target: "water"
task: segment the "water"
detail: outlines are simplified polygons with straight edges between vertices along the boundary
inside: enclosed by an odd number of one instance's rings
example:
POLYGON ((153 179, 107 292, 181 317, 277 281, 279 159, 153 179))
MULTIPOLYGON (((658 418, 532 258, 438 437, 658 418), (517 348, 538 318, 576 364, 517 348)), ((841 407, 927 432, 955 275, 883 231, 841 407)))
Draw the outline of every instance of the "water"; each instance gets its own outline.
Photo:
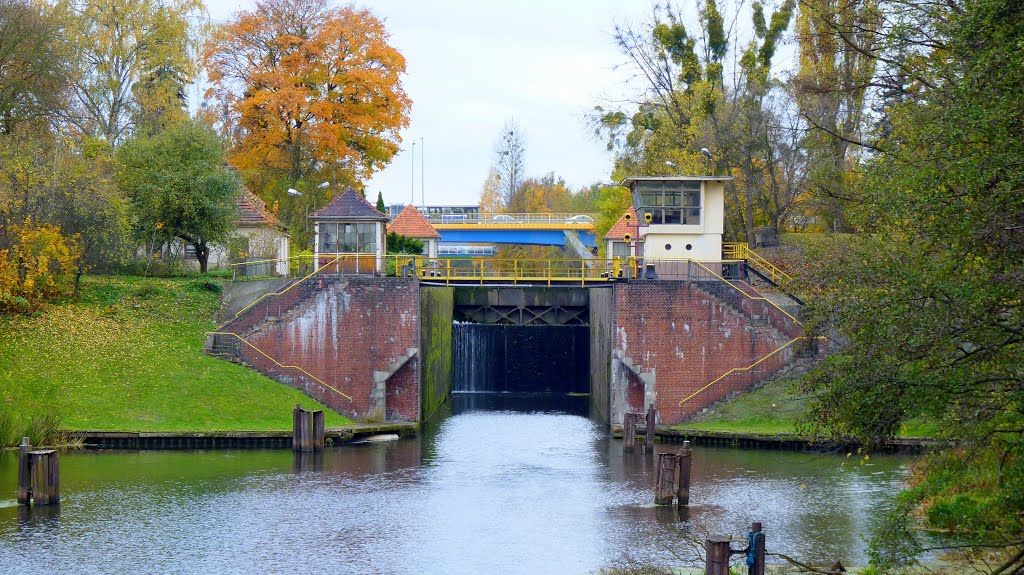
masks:
POLYGON ((590 327, 585 325, 552 326, 544 325, 499 325, 456 322, 453 326, 452 349, 454 392, 550 393, 587 393, 590 387, 589 374, 590 327))
POLYGON ((298 457, 286 450, 163 452, 74 452, 61 455, 62 504, 56 509, 14 507, 16 463, 10 453, 0 459, 0 573, 407 573, 412 574, 507 573, 589 573, 628 559, 679 565, 675 556, 692 556, 679 531, 702 540, 705 532, 743 534, 752 520, 764 521, 769 550, 820 562, 840 559, 847 565, 866 562, 862 537, 888 494, 899 488, 908 458, 879 456, 860 466, 855 457, 697 447, 694 454, 692 508, 682 516, 652 505, 653 459, 641 453, 627 454, 587 418, 561 413, 488 412, 457 405, 459 413, 430 428, 418 439, 332 448, 319 456, 298 457))

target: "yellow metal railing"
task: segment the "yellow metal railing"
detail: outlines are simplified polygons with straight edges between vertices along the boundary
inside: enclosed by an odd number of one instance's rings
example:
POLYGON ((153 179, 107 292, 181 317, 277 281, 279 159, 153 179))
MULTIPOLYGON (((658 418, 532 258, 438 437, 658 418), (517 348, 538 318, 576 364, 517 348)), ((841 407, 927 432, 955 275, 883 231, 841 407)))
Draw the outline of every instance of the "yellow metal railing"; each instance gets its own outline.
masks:
POLYGON ((313 375, 301 367, 296 365, 287 365, 283 364, 262 350, 239 335, 232 332, 215 331, 213 332, 207 332, 206 335, 221 336, 230 336, 236 338, 240 341, 266 358, 282 369, 293 369, 300 372, 325 387, 347 399, 351 402, 353 399, 348 395, 339 390, 313 375))
POLYGON ((754 301, 760 301, 764 302, 777 310, 793 321, 795 325, 802 325, 802 323, 790 314, 770 300, 762 296, 753 296, 748 293, 730 281, 708 267, 704 262, 694 261, 695 264, 716 278, 739 292, 748 298, 754 301))
POLYGON ((792 277, 765 258, 749 248, 749 244, 742 242, 723 242, 723 257, 726 259, 744 260, 751 264, 768 275, 772 282, 776 284, 791 281, 792 277))
MULTIPOLYGON (((331 265, 338 262, 338 257, 320 267, 314 267, 313 271, 301 278, 293 282, 281 291, 265 293, 244 307, 235 314, 234 318, 238 318, 246 311, 266 299, 272 297, 278 297, 284 294, 311 277, 327 268, 331 265)), ((238 265, 243 265, 249 262, 244 262, 238 265)), ((258 263, 266 263, 262 261, 258 263)), ((299 257, 306 257, 304 256, 296 256, 299 257)))
POLYGON ((718 377, 695 392, 683 399, 677 405, 681 407, 685 403, 732 374, 751 370, 763 362, 781 352, 799 340, 807 338, 803 336, 792 339, 788 342, 780 347, 759 359, 750 365, 745 367, 733 368, 718 377))

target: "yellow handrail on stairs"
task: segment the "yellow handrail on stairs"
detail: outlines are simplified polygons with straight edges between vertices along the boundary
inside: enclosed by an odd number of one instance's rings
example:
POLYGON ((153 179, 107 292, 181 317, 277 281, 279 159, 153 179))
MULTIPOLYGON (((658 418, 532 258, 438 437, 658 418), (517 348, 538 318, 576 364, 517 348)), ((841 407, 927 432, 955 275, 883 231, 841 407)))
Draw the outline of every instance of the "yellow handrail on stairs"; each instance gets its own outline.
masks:
POLYGON ((776 284, 791 281, 792 277, 759 254, 749 248, 749 244, 742 242, 725 242, 723 245, 723 257, 726 259, 733 259, 744 260, 752 264, 759 269, 767 273, 772 282, 776 284))
POLYGON ((284 365, 262 350, 239 335, 232 332, 225 332, 216 331, 212 332, 207 332, 206 335, 210 335, 233 336, 248 346, 268 359, 282 369, 294 369, 304 374, 323 386, 346 398, 351 402, 354 400, 351 397, 323 381, 297 365, 284 365))

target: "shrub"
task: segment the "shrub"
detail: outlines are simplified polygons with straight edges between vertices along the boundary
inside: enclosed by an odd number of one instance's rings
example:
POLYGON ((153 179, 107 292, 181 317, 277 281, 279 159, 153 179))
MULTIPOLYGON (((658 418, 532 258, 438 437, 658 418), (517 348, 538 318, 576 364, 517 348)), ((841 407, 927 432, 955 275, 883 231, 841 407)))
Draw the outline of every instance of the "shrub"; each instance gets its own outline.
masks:
POLYGON ((35 225, 30 219, 16 231, 16 243, 11 250, 0 250, 0 313, 24 313, 36 311, 45 304, 72 296, 75 289, 76 274, 80 271, 81 250, 77 236, 67 237, 61 234, 59 227, 51 225, 35 225))

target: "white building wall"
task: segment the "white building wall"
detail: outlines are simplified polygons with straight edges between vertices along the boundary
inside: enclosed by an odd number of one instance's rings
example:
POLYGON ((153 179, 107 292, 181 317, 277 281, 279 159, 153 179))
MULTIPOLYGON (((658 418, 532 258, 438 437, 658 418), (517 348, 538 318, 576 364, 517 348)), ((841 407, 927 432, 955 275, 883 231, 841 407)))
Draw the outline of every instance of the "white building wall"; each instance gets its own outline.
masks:
POLYGON ((683 225, 667 224, 640 226, 640 233, 644 241, 644 256, 648 258, 681 259, 690 259, 706 261, 722 260, 722 238, 724 230, 724 183, 715 181, 704 181, 702 187, 702 216, 700 225, 683 225))

